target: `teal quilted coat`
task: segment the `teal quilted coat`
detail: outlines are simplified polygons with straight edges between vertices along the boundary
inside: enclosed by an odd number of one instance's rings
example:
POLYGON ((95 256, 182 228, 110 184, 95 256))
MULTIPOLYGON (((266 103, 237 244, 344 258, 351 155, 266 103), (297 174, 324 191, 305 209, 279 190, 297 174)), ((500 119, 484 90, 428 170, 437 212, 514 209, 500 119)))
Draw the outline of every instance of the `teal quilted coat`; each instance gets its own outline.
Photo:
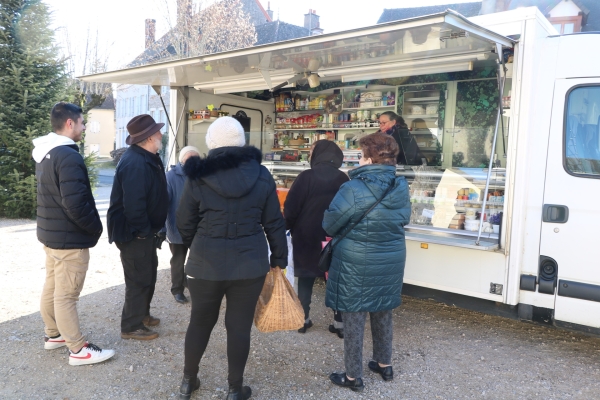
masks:
POLYGON ((326 306, 344 312, 374 312, 394 309, 400 305, 406 254, 404 226, 409 222, 411 210, 408 185, 404 177, 395 177, 395 166, 374 164, 360 167, 349 172, 351 180, 342 185, 324 215, 323 226, 328 235, 335 238, 362 216, 383 194, 392 182, 395 186, 386 197, 334 247, 326 293, 326 306))

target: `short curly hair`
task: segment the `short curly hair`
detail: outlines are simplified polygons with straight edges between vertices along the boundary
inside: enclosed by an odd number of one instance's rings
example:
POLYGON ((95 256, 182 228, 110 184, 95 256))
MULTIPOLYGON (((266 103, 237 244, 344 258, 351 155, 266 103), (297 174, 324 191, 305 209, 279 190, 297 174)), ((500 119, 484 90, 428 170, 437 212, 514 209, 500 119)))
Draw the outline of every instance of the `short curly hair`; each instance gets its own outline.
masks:
POLYGON ((379 164, 395 166, 398 153, 399 153, 399 149, 398 145, 393 137, 384 133, 375 133, 366 136, 360 139, 359 142, 364 158, 371 158, 373 164, 379 164))

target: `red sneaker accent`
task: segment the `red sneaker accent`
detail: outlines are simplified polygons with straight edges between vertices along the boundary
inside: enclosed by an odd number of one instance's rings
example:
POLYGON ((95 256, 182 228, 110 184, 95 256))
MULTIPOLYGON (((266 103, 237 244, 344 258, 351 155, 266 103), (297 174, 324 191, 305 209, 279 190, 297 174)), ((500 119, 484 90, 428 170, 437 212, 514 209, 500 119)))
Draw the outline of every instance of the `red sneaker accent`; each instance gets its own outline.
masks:
POLYGON ((88 359, 92 357, 92 355, 93 354, 89 353, 85 356, 77 356, 73 354, 72 354, 69 356, 77 359, 88 359))

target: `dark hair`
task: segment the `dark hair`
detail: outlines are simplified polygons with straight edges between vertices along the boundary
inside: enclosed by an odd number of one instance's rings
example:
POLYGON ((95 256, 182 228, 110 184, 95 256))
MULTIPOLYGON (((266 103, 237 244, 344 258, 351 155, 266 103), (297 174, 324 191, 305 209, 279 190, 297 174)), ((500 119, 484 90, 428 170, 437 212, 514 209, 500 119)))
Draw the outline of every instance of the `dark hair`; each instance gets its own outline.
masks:
POLYGON ((400 116, 392 111, 385 111, 387 112, 383 112, 380 116, 382 115, 386 115, 389 119, 395 121, 396 125, 400 128, 404 129, 408 129, 408 127, 404 119, 400 116))
POLYGON ((399 147, 394 138, 390 135, 382 133, 375 133, 366 136, 360 139, 359 142, 364 158, 370 158, 374 164, 379 164, 395 166, 396 164, 396 159, 399 152, 399 147))
POLYGON ((74 104, 63 102, 59 102, 54 105, 51 112, 51 124, 54 132, 62 131, 68 119, 70 119, 76 122, 82 116, 83 112, 82 108, 74 104))

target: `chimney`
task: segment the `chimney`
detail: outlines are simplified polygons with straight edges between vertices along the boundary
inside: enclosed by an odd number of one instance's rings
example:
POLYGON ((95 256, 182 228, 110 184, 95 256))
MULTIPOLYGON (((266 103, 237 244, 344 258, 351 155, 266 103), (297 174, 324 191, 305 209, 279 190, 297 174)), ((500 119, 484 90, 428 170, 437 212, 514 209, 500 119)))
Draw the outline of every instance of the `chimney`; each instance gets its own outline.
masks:
POLYGON ((309 9, 309 13, 304 15, 304 27, 309 30, 309 36, 315 35, 322 34, 323 30, 320 27, 320 16, 316 15, 316 10, 309 9))
POLYGON ((190 20, 192 15, 192 0, 177 0, 177 26, 183 28, 189 25, 190 20))
POLYGON ((269 16, 272 21, 274 16, 272 9, 271 11, 270 7, 270 2, 268 2, 268 9, 266 11, 269 16))
POLYGON ((152 19, 146 19, 145 22, 145 48, 147 49, 152 46, 155 42, 155 28, 156 20, 152 19))

